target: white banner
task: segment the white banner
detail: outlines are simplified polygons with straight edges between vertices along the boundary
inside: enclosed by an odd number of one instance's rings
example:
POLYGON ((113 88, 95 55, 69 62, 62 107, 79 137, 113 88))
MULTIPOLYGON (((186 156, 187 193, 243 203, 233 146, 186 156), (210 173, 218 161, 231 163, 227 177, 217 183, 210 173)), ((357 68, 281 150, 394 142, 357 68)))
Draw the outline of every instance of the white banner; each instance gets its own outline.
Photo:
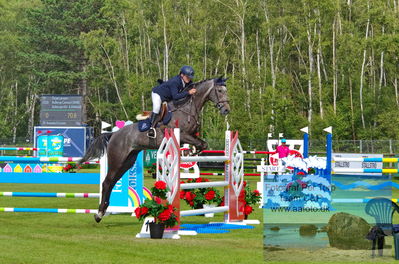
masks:
POLYGON ((257 172, 273 173, 278 172, 285 172, 285 167, 283 166, 264 165, 257 165, 257 172))
POLYGON ((382 176, 382 173, 369 173, 357 172, 359 173, 351 172, 340 172, 345 169, 382 169, 383 167, 383 163, 381 162, 374 162, 352 161, 335 161, 334 163, 334 158, 337 157, 342 159, 343 158, 383 158, 383 154, 365 154, 345 153, 333 153, 332 171, 333 169, 333 172, 335 168, 340 169, 334 174, 342 174, 359 175, 363 175, 382 176))

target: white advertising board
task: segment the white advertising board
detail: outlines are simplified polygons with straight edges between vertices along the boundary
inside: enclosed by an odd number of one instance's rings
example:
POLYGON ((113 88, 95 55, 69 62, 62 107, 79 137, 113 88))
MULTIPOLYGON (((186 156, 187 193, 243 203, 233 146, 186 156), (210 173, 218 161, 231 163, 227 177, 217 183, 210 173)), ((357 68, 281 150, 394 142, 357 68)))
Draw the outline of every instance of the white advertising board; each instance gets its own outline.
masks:
MULTIPOLYGON (((332 162, 332 170, 334 170, 334 168, 345 169, 343 168, 354 169, 382 169, 383 167, 383 163, 381 162, 372 162, 352 161, 335 161, 337 162, 332 162)), ((361 153, 363 154, 349 153, 333 153, 333 161, 335 157, 344 158, 383 158, 383 154, 367 154, 361 153)), ((338 172, 334 174, 342 174, 359 175, 363 175, 382 176, 382 173, 350 173, 338 172)))

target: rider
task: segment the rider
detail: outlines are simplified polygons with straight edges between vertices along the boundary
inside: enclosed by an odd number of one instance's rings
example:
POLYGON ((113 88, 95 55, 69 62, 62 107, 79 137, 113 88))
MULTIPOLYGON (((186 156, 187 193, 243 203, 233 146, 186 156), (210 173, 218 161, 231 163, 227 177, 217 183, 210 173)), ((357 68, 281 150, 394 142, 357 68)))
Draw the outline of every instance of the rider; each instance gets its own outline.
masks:
POLYGON ((276 149, 274 153, 278 153, 279 159, 283 158, 288 156, 290 151, 289 147, 286 143, 286 139, 284 138, 282 139, 281 140, 281 145, 279 145, 276 149))
POLYGON ((194 77, 194 69, 190 66, 183 66, 180 70, 179 75, 176 76, 161 84, 157 86, 152 89, 152 96, 153 108, 150 121, 151 121, 151 127, 148 133, 148 137, 155 137, 155 133, 154 124, 159 114, 161 105, 164 101, 168 102, 172 100, 178 100, 193 94, 197 92, 195 88, 193 88, 187 91, 183 89, 191 84, 194 77))

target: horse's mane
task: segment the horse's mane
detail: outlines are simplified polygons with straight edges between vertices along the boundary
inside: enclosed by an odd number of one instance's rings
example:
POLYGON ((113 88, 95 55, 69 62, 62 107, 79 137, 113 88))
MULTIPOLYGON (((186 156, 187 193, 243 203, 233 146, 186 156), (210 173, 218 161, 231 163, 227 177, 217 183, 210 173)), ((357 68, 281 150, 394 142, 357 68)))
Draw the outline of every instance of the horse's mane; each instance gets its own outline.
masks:
POLYGON ((223 76, 221 76, 219 77, 211 78, 200 81, 193 83, 192 83, 186 87, 185 86, 184 90, 188 90, 192 88, 193 87, 198 87, 196 86, 200 85, 205 82, 212 80, 216 81, 216 84, 225 85, 225 81, 228 79, 224 79, 223 76))
POLYGON ((200 81, 191 83, 191 84, 184 88, 184 90, 188 90, 194 87, 197 87, 198 85, 202 85, 201 84, 210 80, 213 80, 213 78, 209 79, 207 79, 200 81))

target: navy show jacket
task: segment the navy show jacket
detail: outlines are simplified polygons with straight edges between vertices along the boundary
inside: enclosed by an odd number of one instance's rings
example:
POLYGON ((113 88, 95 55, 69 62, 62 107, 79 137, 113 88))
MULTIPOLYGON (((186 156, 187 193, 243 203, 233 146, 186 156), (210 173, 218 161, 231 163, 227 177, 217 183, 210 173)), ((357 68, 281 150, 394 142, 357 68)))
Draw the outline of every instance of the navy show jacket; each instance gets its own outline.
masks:
MULTIPOLYGON (((156 93, 160 95, 162 101, 168 101, 175 100, 175 101, 183 98, 189 95, 188 91, 183 91, 184 87, 183 86, 183 81, 179 75, 176 76, 161 84, 157 86, 152 89, 152 92, 156 93)), ((186 84, 186 86, 190 84, 191 82, 188 84, 186 84)))

